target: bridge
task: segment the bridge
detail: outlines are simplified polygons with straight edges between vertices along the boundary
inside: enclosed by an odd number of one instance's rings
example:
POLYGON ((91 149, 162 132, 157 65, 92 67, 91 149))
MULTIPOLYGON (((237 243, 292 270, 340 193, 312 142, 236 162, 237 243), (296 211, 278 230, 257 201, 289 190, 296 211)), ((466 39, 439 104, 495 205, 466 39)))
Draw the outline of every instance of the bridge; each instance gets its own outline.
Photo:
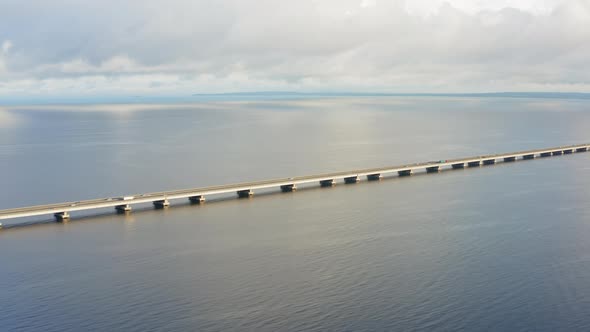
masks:
POLYGON ((45 215, 53 215, 57 221, 65 221, 70 219, 70 212, 90 210, 104 208, 113 208, 120 213, 130 213, 133 204, 152 203, 155 208, 167 208, 172 200, 187 199, 192 203, 197 204, 203 203, 208 196, 231 193, 235 193, 237 197, 242 198, 253 196, 255 190, 276 188, 283 192, 294 192, 300 184, 317 183, 323 187, 334 186, 337 182, 356 183, 363 179, 370 181, 379 180, 384 176, 393 175, 402 177, 409 176, 418 171, 429 173, 436 173, 444 169, 458 169, 488 165, 492 165, 498 162, 514 162, 518 160, 531 160, 531 159, 584 152, 590 150, 590 144, 583 144, 499 154, 476 156, 458 159, 432 161, 401 165, 304 176, 223 185, 197 188, 131 195, 113 198, 104 198, 80 201, 16 208, 12 209, 0 210, 0 220, 45 215))

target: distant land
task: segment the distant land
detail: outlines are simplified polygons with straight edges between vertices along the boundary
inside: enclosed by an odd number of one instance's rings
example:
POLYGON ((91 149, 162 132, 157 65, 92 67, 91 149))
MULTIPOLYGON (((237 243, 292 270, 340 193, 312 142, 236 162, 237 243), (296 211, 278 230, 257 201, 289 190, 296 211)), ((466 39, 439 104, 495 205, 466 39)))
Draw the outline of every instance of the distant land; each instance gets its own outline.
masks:
POLYGON ((378 97, 386 97, 390 96, 395 97, 403 97, 407 96, 412 97, 494 97, 521 98, 541 98, 564 99, 590 99, 590 93, 560 92, 503 92, 481 93, 367 93, 345 92, 304 92, 282 91, 262 91, 258 92, 236 92, 224 93, 202 94, 196 93, 191 96, 198 97, 237 97, 241 96, 246 97, 262 97, 266 96, 273 97, 287 97, 291 96, 300 97, 369 97, 373 96, 378 97))
POLYGON ((356 92, 305 92, 283 91, 256 91, 251 92, 207 93, 195 93, 191 95, 162 96, 146 95, 122 96, 57 96, 51 97, 37 96, 25 97, 21 96, 17 97, 0 96, 0 106, 19 105, 50 105, 73 104, 123 104, 130 103, 134 104, 155 103, 187 103, 213 101, 238 101, 271 100, 303 99, 314 98, 377 97, 443 97, 466 98, 470 97, 477 98, 527 98, 550 99, 569 99, 590 100, 590 93, 564 92, 503 92, 481 93, 378 93, 356 92))

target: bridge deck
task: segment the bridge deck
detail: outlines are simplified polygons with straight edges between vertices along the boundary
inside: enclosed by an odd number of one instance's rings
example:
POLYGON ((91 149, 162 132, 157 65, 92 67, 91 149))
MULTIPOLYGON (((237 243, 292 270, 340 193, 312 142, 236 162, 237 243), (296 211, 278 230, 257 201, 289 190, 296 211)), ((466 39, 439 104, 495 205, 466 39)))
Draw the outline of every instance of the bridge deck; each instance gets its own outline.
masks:
POLYGON ((482 162, 486 160, 501 160, 512 157, 517 158, 527 155, 537 156, 541 154, 571 150, 575 153, 577 149, 590 150, 590 144, 563 146, 545 149, 530 150, 499 154, 476 156, 450 160, 433 161, 366 169, 361 169, 339 172, 275 179, 197 188, 167 191, 133 195, 128 195, 134 199, 124 200, 117 198, 107 198, 34 206, 0 210, 0 220, 5 219, 43 215, 121 206, 159 201, 229 193, 233 193, 243 190, 253 190, 271 188, 287 185, 294 185, 318 182, 326 180, 339 180, 351 177, 362 177, 375 174, 385 175, 402 171, 409 171, 424 170, 430 167, 450 167, 455 164, 466 164, 472 162, 482 162))

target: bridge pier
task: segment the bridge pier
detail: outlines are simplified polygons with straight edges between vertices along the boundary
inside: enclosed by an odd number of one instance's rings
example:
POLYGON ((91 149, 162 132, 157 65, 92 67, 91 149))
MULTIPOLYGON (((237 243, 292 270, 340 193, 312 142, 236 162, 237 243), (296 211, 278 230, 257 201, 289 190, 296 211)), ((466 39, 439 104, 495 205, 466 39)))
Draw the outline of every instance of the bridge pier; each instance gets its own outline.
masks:
POLYGON ((450 166, 454 169, 458 169, 481 166, 482 162, 486 165, 503 162, 513 162, 519 160, 529 160, 541 157, 546 157, 590 151, 590 143, 585 144, 561 146, 541 149, 521 151, 498 154, 478 155, 465 158, 418 163, 407 163, 402 165, 358 170, 350 170, 343 172, 326 173, 301 177, 232 184, 162 192, 158 194, 145 194, 137 196, 127 196, 95 199, 82 201, 61 203, 0 210, 0 221, 6 219, 32 217, 41 215, 53 217, 58 221, 66 221, 70 219, 69 211, 78 211, 102 209, 106 207, 114 208, 118 213, 126 213, 132 210, 130 205, 135 204, 152 202, 155 208, 164 208, 170 204, 167 198, 169 196, 173 199, 187 198, 193 203, 201 203, 205 201, 204 195, 230 194, 235 193, 242 198, 254 195, 252 188, 263 190, 276 190, 279 186, 283 192, 296 191, 296 183, 307 183, 313 181, 324 187, 332 186, 342 180, 346 183, 355 183, 360 180, 359 174, 371 181, 379 180, 382 174, 388 175, 397 172, 400 177, 412 175, 414 170, 424 171, 428 173, 444 170, 450 166), (245 185, 251 188, 244 189, 245 185))
POLYGON ((410 169, 406 170, 402 170, 398 171, 398 175, 401 177, 405 176, 409 176, 412 175, 412 170, 410 169))
POLYGON ((169 207, 170 204, 168 200, 166 199, 164 200, 154 201, 153 204, 156 209, 161 209, 169 207))
POLYGON ((254 192, 252 190, 249 189, 237 191, 238 198, 246 198, 250 197, 254 195, 254 192))
POLYGON ((345 178, 344 179, 345 184, 353 184, 359 182, 359 180, 360 180, 358 176, 354 176, 345 178))
POLYGON ((440 166, 430 166, 432 167, 427 167, 426 170, 427 173, 436 173, 440 171, 440 166))
POLYGON ((68 212, 67 211, 65 212, 55 213, 54 216, 57 222, 64 222, 69 220, 70 218, 70 216, 68 212))
POLYGON ((380 174, 370 174, 368 175, 367 176, 367 180, 370 181, 377 181, 381 179, 382 177, 382 175, 380 174))
POLYGON ((330 187, 335 185, 335 180, 333 179, 330 179, 326 180, 321 180, 320 183, 321 187, 330 187))
POLYGON ((201 195, 197 195, 199 196, 193 196, 189 197, 189 201, 193 204, 200 204, 205 202, 205 197, 201 195))
POLYGON ((297 188, 295 184, 290 184, 286 185, 281 185, 280 187, 282 192, 293 192, 297 190, 297 188))
POLYGON ((125 204, 127 205, 119 205, 115 207, 115 210, 119 213, 127 213, 131 211, 132 210, 130 206, 131 205, 125 204))
POLYGON ((502 160, 505 162, 512 162, 516 161, 516 157, 514 156, 512 157, 506 157, 502 160))

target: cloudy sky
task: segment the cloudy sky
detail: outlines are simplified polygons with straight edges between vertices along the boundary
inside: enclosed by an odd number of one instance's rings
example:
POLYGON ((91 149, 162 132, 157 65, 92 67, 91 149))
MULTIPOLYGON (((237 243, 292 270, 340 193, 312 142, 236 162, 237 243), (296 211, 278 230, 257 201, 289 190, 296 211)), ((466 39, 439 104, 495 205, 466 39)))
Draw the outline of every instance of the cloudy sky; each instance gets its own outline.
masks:
POLYGON ((296 0, 126 0, 0 0, 0 96, 98 96, 121 95, 180 95, 203 93, 285 90, 302 91, 408 92, 565 91, 572 92, 590 92, 590 0, 296 0))

